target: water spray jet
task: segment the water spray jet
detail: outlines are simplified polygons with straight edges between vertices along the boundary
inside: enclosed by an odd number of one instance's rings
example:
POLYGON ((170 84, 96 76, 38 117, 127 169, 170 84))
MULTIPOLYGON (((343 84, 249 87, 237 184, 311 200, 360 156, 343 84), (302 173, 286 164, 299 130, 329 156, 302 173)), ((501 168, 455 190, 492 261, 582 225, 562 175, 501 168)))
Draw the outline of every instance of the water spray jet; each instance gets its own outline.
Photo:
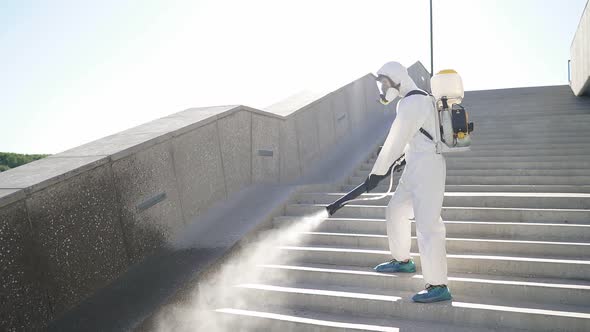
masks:
POLYGON ((231 330, 233 325, 236 321, 220 314, 225 311, 246 308, 252 299, 240 291, 243 285, 268 282, 271 278, 280 279, 280 275, 269 276, 261 265, 271 263, 280 257, 282 264, 288 264, 288 257, 283 256, 279 246, 287 244, 296 245, 303 239, 301 235, 314 229, 345 205, 355 201, 378 200, 386 197, 393 187, 393 172, 399 172, 406 162, 402 157, 391 166, 387 174, 383 175, 379 181, 391 175, 389 189, 383 194, 377 197, 365 198, 357 198, 367 191, 367 187, 364 182, 336 201, 325 208, 308 215, 299 217, 286 227, 272 230, 259 235, 258 241, 246 245, 224 264, 223 268, 199 283, 190 296, 189 303, 185 303, 169 308, 160 314, 156 330, 160 332, 201 330, 214 332, 231 330))

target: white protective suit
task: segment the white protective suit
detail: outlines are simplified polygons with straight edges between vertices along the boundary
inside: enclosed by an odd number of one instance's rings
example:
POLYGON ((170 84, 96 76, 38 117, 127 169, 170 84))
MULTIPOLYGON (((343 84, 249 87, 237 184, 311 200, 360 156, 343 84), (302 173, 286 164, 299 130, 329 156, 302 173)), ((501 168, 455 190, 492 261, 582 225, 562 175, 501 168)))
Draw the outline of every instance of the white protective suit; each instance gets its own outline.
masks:
MULTIPOLYGON (((411 218, 415 218, 421 267, 425 283, 433 285, 447 285, 446 232, 441 215, 445 187, 446 165, 443 155, 435 153, 435 144, 418 130, 422 127, 433 137, 435 133, 435 112, 433 102, 429 96, 413 95, 399 101, 396 111, 397 115, 394 121, 381 151, 370 174, 384 175, 395 161, 405 153, 406 165, 397 188, 386 209, 386 219, 390 250, 394 259, 402 261, 410 258, 411 236, 411 218)), ((395 83, 401 82, 400 96, 405 96, 408 92, 418 89, 408 74, 406 68, 395 62, 391 62, 384 65, 377 74, 389 76, 395 83)))

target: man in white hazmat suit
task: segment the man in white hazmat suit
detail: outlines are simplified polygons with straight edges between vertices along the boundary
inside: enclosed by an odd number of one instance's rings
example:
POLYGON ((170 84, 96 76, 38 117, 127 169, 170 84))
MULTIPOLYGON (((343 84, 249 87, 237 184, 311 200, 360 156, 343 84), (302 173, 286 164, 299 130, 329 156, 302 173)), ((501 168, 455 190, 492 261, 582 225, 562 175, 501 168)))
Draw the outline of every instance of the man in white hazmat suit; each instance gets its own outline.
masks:
POLYGON ((406 165, 396 190, 387 206, 386 215, 387 231, 390 249, 393 259, 375 267, 375 271, 395 273, 405 272, 412 273, 416 271, 415 265, 410 256, 411 238, 411 219, 415 219, 421 266, 426 288, 411 298, 416 302, 434 302, 448 300, 452 298, 447 286, 446 232, 441 213, 445 187, 446 167, 444 156, 436 153, 435 144, 432 138, 435 133, 435 112, 432 99, 418 88, 408 74, 407 69, 397 62, 388 62, 378 72, 377 82, 381 84, 382 102, 386 104, 392 101, 398 96, 402 97, 397 106, 397 114, 387 137, 369 176, 365 182, 368 191, 373 190, 389 171, 394 162, 405 154, 406 165))

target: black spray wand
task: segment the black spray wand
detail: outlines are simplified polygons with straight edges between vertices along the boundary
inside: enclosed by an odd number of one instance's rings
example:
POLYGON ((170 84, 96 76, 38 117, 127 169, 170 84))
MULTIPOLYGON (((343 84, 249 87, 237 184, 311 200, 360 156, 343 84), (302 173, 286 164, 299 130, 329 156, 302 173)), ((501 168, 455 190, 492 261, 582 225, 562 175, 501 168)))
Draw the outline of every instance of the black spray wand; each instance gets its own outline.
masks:
POLYGON ((391 174, 390 185, 388 191, 381 196, 372 198, 358 199, 357 198, 367 191, 366 181, 362 183, 356 187, 351 191, 336 201, 326 207, 327 211, 330 216, 350 202, 360 200, 377 200, 383 198, 388 195, 391 190, 393 186, 393 172, 399 172, 406 162, 405 159, 405 155, 402 155, 399 159, 395 161, 393 165, 389 168, 388 172, 379 179, 380 181, 387 177, 387 176, 391 174))

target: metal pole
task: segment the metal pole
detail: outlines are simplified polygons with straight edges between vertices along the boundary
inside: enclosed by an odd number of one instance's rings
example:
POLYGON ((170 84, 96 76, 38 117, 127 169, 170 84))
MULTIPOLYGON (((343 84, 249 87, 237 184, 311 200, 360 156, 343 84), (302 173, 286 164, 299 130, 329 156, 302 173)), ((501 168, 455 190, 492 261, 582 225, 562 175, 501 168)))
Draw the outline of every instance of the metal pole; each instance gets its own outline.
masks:
POLYGON ((431 78, 433 75, 433 23, 432 4, 432 0, 430 0, 430 43, 431 55, 431 78))

